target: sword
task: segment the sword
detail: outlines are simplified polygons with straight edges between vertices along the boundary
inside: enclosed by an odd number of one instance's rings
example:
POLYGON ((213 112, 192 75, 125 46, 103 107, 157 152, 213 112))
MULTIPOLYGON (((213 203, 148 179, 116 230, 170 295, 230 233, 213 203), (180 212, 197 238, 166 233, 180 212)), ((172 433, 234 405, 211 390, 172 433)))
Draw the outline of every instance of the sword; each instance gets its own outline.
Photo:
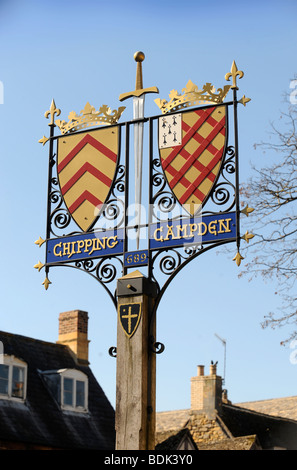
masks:
POLYGON ((143 129, 144 123, 140 121, 144 118, 144 111, 145 93, 158 93, 159 91, 156 87, 152 87, 144 89, 143 86, 142 67, 142 63, 145 57, 144 53, 139 51, 134 54, 134 58, 137 64, 136 75, 136 81, 135 90, 131 92, 121 94, 118 100, 123 101, 128 98, 133 97, 133 119, 136 121, 134 125, 134 150, 135 172, 135 206, 137 223, 136 224, 136 235, 137 251, 139 248, 139 243, 141 219, 141 208, 142 186, 142 171, 143 149, 143 129))

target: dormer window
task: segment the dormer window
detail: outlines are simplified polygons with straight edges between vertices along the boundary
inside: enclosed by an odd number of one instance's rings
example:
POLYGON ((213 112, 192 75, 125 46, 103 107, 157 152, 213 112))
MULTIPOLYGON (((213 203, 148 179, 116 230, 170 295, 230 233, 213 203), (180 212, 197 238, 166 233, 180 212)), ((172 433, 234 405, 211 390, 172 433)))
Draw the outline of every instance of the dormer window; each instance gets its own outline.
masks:
POLYGON ((0 399, 6 399, 19 400, 24 401, 26 397, 27 364, 13 356, 2 355, 3 362, 0 366, 0 399))
POLYGON ((86 408, 85 404, 86 402, 86 382, 81 380, 77 380, 76 378, 70 377, 64 376, 66 377, 62 377, 63 383, 63 402, 62 404, 64 408, 70 407, 71 408, 86 408))
POLYGON ((53 396, 62 409, 65 410, 83 412, 87 411, 88 405, 88 377, 83 373, 75 369, 62 369, 55 371, 48 371, 42 372, 42 376, 53 396))

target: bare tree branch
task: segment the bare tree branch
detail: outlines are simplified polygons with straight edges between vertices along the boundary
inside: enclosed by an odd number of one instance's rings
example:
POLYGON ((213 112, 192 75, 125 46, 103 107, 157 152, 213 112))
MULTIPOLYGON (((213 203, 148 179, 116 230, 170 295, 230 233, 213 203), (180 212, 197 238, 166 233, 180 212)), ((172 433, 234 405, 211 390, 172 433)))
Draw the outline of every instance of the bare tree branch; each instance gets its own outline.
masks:
MULTIPOLYGON (((253 168, 253 177, 240 189, 241 197, 248 200, 255 210, 249 217, 249 227, 253 226, 254 240, 246 248, 253 256, 251 261, 247 263, 241 275, 248 275, 252 278, 259 275, 266 279, 277 279, 279 287, 278 294, 282 299, 281 315, 270 313, 264 317, 263 327, 280 327, 286 324, 297 325, 297 301, 295 283, 297 279, 297 147, 297 107, 289 107, 288 112, 281 115, 282 130, 273 125, 271 135, 275 141, 258 143, 254 148, 261 148, 267 154, 270 161, 266 168, 253 168)), ((293 331, 289 338, 283 341, 283 344, 297 337, 297 332, 293 331)))

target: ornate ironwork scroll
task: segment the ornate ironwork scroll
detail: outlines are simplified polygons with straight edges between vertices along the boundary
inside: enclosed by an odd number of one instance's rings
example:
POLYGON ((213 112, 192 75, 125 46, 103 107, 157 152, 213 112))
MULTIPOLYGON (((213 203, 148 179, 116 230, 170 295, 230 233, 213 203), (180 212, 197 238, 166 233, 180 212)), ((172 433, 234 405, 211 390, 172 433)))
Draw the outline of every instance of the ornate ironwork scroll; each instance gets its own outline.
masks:
MULTIPOLYGON (((38 239, 35 243, 39 246, 46 245, 46 260, 44 264, 39 261, 35 266, 38 270, 45 269, 46 277, 43 283, 46 289, 51 284, 48 273, 51 268, 60 266, 73 268, 89 274, 105 288, 115 306, 117 306, 116 279, 138 268, 157 285, 157 297, 154 303, 154 315, 167 288, 176 275, 191 261, 211 249, 235 241, 238 250, 233 260, 239 265, 242 259, 240 252, 240 238, 247 240, 253 235, 240 236, 240 213, 247 215, 252 209, 247 207, 241 211, 239 200, 239 161, 237 118, 237 104, 246 105, 250 98, 244 97, 237 101, 237 79, 244 75, 233 62, 230 72, 225 77, 228 82, 232 77, 232 84, 216 90, 208 83, 200 90, 190 80, 182 94, 172 91, 169 100, 155 100, 163 114, 137 120, 143 124, 149 142, 147 167, 149 183, 145 212, 147 220, 135 222, 136 218, 130 215, 130 175, 133 171, 130 147, 130 135, 136 121, 117 123, 125 108, 113 111, 104 105, 97 111, 88 103, 79 115, 73 112, 69 113, 69 122, 54 119, 62 113, 53 101, 45 116, 50 119, 50 136, 39 139, 43 146, 49 142, 48 197, 46 237, 38 239), (139 248, 135 249, 135 239, 133 233, 144 233, 139 248), (233 143, 228 140, 229 120, 233 120, 233 143), (233 93, 233 100, 224 101, 230 89, 233 93), (56 126, 60 129, 62 135, 55 135, 56 126)), ((152 339, 151 347, 156 353, 164 351, 163 345, 152 339)))

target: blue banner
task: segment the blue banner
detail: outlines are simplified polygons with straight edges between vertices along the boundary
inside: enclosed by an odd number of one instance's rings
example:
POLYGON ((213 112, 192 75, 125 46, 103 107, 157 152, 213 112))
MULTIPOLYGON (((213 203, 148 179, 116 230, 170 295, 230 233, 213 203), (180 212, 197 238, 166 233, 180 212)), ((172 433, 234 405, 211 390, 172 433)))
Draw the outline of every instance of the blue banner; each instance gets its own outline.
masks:
POLYGON ((182 218, 171 221, 157 223, 150 226, 150 248, 153 249, 176 247, 192 244, 198 244, 209 243, 236 238, 236 212, 218 214, 187 218, 182 218))
POLYGON ((93 258, 97 258, 103 256, 112 256, 122 254, 124 245, 123 242, 124 229, 117 230, 110 230, 103 232, 86 233, 47 240, 46 263, 52 263, 69 262, 79 260, 85 260, 93 258))
POLYGON ((137 251, 125 253, 124 262, 124 266, 127 267, 143 266, 148 264, 149 255, 148 254, 148 250, 140 250, 138 251, 137 251))
MULTIPOLYGON (((196 244, 201 244, 217 242, 236 238, 236 212, 219 214, 171 220, 150 225, 149 229, 150 245, 150 250, 155 250, 163 248, 168 248, 179 247, 196 244)), ((85 260, 107 256, 123 255, 124 251, 124 229, 117 229, 99 232, 85 233, 52 239, 47 240, 46 261, 47 264, 70 262, 80 260, 85 260)), ((134 252, 129 252, 125 253, 124 262, 125 267, 143 266, 148 264, 149 252, 147 249, 134 252)))

